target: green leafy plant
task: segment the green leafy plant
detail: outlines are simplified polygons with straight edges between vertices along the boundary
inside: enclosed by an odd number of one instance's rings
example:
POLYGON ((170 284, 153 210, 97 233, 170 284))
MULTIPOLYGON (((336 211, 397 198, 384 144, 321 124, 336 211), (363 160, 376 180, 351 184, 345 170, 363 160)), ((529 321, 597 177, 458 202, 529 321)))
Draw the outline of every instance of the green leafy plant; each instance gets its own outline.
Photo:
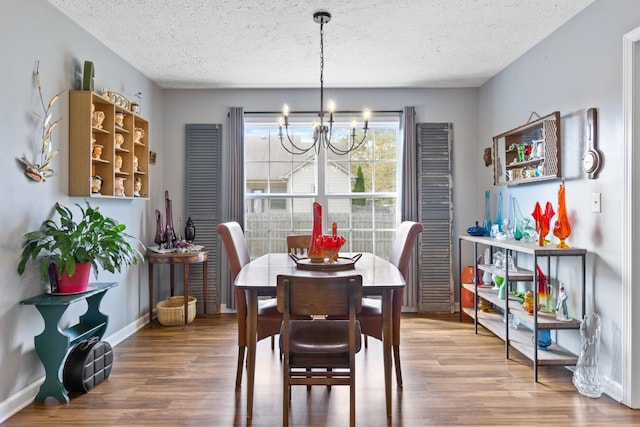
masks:
POLYGON ((138 249, 131 245, 130 241, 135 240, 141 243, 125 232, 126 226, 117 222, 113 219, 102 215, 97 208, 92 207, 86 201, 86 208, 76 204, 80 210, 83 218, 78 222, 74 221, 72 210, 56 202, 55 210, 59 216, 59 223, 50 218, 43 222, 39 230, 32 231, 24 235, 24 242, 20 261, 17 270, 20 275, 24 273, 26 265, 29 260, 36 260, 40 255, 44 256, 40 264, 40 277, 43 282, 47 276, 50 262, 53 261, 58 268, 60 277, 66 272, 70 277, 76 272, 76 263, 91 262, 95 276, 98 277, 98 266, 112 273, 116 271, 120 272, 122 267, 138 263, 143 258, 138 249))

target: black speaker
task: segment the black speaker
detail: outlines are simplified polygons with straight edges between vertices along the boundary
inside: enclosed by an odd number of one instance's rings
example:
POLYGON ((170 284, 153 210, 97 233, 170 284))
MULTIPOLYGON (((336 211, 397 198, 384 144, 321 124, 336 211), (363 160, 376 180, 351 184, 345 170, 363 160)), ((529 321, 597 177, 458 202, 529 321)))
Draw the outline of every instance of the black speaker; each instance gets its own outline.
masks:
POLYGON ((78 392, 85 393, 104 381, 110 374, 113 363, 113 353, 112 348, 108 342, 104 341, 99 341, 99 337, 94 337, 88 340, 84 340, 75 345, 68 355, 63 370, 63 383, 68 392, 78 392))

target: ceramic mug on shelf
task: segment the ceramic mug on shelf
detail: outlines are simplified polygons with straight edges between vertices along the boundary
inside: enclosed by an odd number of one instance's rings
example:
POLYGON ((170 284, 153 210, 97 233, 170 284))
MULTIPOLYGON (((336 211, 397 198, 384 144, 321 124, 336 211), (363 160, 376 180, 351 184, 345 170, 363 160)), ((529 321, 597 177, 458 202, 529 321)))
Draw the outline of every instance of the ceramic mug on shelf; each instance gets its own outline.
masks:
POLYGON ((125 195, 124 181, 126 178, 119 177, 115 179, 114 194, 115 196, 124 197, 125 195))
POLYGON ((139 143, 141 139, 142 138, 144 137, 145 133, 143 129, 141 128, 135 128, 134 131, 134 139, 136 143, 139 143))
POLYGON ((102 145, 94 144, 93 143, 92 150, 92 155, 94 159, 100 159, 102 153, 103 147, 102 145))
POLYGON ((92 175, 91 192, 95 194, 99 194, 102 186, 103 180, 100 176, 96 175, 94 175, 93 177, 92 175))
POLYGON ((105 118, 105 113, 102 111, 96 111, 93 113, 92 120, 92 125, 97 128, 102 128, 102 124, 105 118))
POLYGON ((114 162, 115 172, 120 172, 122 165, 123 160, 121 156, 116 154, 114 162))
POLYGON ((120 112, 117 112, 115 116, 115 121, 116 125, 121 126, 119 127, 124 127, 124 120, 125 116, 124 113, 120 112))

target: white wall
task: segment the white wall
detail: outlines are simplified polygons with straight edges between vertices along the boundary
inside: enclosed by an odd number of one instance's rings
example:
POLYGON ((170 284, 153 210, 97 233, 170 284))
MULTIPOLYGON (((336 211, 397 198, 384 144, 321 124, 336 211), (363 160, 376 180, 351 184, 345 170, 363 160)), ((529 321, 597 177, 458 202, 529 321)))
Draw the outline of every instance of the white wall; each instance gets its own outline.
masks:
MULTIPOLYGON (((626 237, 623 233, 622 222, 623 181, 622 36, 640 25, 640 8, 634 0, 600 0, 593 4, 480 88, 479 119, 479 138, 482 142, 477 149, 478 156, 494 136, 526 122, 532 110, 542 116, 558 109, 562 117, 562 151, 563 173, 567 180, 566 201, 572 224, 572 234, 568 241, 571 246, 587 248, 587 312, 596 311, 602 318, 602 333, 600 367, 610 382, 607 393, 620 400, 622 379, 621 365, 622 331, 622 243, 626 237), (582 155, 586 149, 586 110, 591 107, 598 108, 599 146, 604 158, 604 164, 597 180, 590 180, 580 168, 582 155), (602 193, 602 213, 591 213, 591 193, 602 193)), ((524 214, 531 214, 536 201, 557 203, 558 181, 538 184, 501 188, 507 201, 510 194, 516 197, 524 214)), ((581 278, 576 265, 560 267, 563 279, 569 283, 573 300, 573 313, 579 313, 579 290, 576 283, 581 278)), ((481 168, 479 179, 482 187, 491 188, 493 170, 481 168)), ((579 342, 565 336, 566 343, 577 352, 579 342)))
MULTIPOLYGON (((142 115, 150 120, 152 149, 162 153, 162 137, 161 118, 163 113, 160 89, 125 62, 43 0, 5 0, 0 3, 0 55, 3 59, 0 74, 2 93, 0 100, 0 152, 0 169, 3 182, 0 201, 0 223, 3 231, 0 246, 0 272, 2 292, 0 303, 0 421, 11 410, 9 398, 43 377, 44 371, 35 351, 33 338, 42 331, 43 321, 34 306, 20 306, 19 301, 43 292, 46 288, 39 280, 37 266, 31 264, 23 277, 16 273, 24 233, 36 229, 50 214, 55 202, 71 206, 84 203, 84 198, 68 198, 68 121, 69 115, 68 92, 64 93, 53 109, 54 115, 63 119, 53 133, 53 146, 60 151, 52 166, 57 175, 41 184, 27 179, 18 160, 25 153, 30 160, 34 160, 33 147, 39 147, 38 123, 33 120, 32 111, 42 112, 34 82, 36 62, 40 60, 40 78, 46 101, 60 90, 80 87, 83 62, 90 59, 96 66, 95 88, 105 87, 131 97, 138 91, 143 91, 142 115)), ((111 317, 106 336, 112 335, 148 312, 147 269, 142 266, 136 266, 121 274, 100 273, 99 281, 119 281, 119 286, 109 291, 103 300, 102 311, 111 317)), ((146 242, 152 241, 154 232, 153 209, 161 205, 162 166, 162 162, 151 168, 151 201, 90 200, 92 205, 99 206, 104 213, 127 225, 128 232, 146 242)), ((84 307, 82 302, 68 311, 76 316, 65 316, 62 327, 74 323, 84 307)))

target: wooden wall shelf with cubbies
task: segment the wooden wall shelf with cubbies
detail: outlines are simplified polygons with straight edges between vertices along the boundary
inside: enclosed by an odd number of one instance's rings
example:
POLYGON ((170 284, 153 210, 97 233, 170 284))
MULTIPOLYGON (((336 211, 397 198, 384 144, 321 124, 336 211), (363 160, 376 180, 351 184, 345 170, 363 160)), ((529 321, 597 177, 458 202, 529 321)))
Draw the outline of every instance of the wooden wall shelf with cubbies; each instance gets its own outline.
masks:
POLYGON ((149 199, 149 122, 140 116, 111 102, 105 97, 91 91, 70 91, 69 156, 69 195, 85 197, 109 197, 127 199, 139 198, 149 199), (98 192, 93 182, 103 181, 98 192), (123 183, 124 192, 120 191, 119 180, 123 183), (140 188, 138 192, 136 182, 140 188))

